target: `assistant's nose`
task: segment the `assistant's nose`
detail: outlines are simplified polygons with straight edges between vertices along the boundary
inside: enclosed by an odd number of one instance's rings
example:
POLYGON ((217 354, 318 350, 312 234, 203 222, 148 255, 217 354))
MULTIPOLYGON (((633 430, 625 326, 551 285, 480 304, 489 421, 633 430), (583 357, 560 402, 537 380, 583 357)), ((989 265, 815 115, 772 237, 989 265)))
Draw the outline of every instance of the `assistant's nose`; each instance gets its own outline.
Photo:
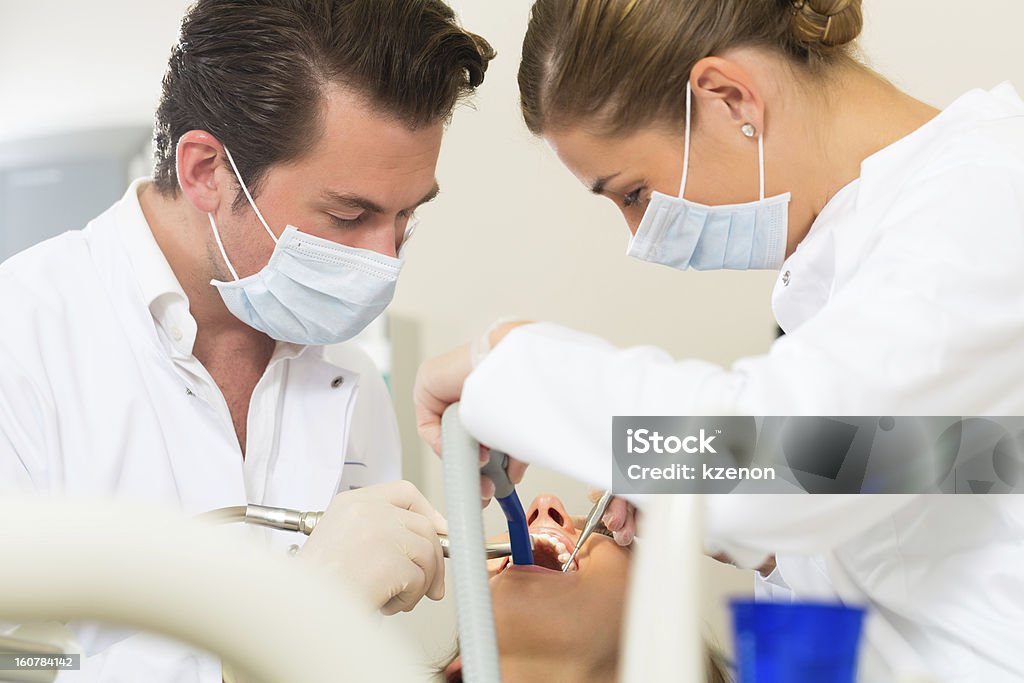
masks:
POLYGON ((621 212, 624 218, 631 236, 635 236, 642 221, 642 214, 637 215, 634 209, 621 209, 621 212))
POLYGON ((548 526, 555 526, 563 528, 570 534, 574 532, 574 526, 569 514, 558 497, 551 494, 541 494, 534 499, 527 511, 527 519, 530 526, 537 524, 548 526))

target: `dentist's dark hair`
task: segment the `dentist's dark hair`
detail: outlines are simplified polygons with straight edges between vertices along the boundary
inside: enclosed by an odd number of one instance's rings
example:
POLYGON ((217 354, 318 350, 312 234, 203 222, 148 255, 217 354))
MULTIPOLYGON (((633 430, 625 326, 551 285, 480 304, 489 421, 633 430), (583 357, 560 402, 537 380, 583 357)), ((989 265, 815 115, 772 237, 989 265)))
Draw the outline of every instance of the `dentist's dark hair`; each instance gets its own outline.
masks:
POLYGON ((530 131, 536 134, 582 124, 599 133, 616 136, 653 124, 678 125, 684 117, 685 84, 694 66, 701 59, 734 47, 761 47, 786 56, 793 67, 814 77, 826 74, 831 66, 856 63, 854 43, 864 25, 860 0, 537 0, 532 8, 518 75, 522 113, 530 131))
POLYGON ((414 129, 449 119, 457 103, 481 84, 494 51, 484 39, 459 27, 452 9, 440 0, 198 0, 183 18, 179 41, 172 49, 155 121, 155 185, 162 194, 173 197, 179 190, 176 168, 176 145, 183 134, 191 130, 206 130, 230 149, 241 174, 255 194, 270 166, 299 159, 317 144, 324 126, 325 88, 334 83, 355 90, 375 110, 414 129))

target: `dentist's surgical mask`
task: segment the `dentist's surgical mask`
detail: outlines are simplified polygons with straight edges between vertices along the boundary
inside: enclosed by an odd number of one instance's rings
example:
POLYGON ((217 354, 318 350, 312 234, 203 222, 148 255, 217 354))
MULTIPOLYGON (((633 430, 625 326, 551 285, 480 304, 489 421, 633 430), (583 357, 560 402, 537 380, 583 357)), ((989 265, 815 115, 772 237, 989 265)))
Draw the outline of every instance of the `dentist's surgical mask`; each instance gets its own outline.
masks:
MULTIPOLYGON (((288 225, 280 237, 276 237, 257 207, 226 146, 225 153, 247 199, 275 246, 268 263, 258 272, 240 280, 227 255, 212 214, 208 214, 217 244, 234 280, 230 282, 212 280, 229 311, 243 322, 276 340, 305 345, 321 345, 342 342, 355 336, 382 313, 391 301, 403 262, 401 249, 397 259, 373 251, 346 246, 299 231, 296 227, 288 225)), ((411 234, 414 226, 411 219, 403 241, 403 248, 411 234)))
POLYGON ((654 192, 635 235, 630 242, 627 253, 635 258, 680 269, 715 270, 779 269, 784 261, 788 230, 789 193, 765 199, 763 137, 758 133, 759 201, 741 204, 709 206, 684 199, 689 162, 692 92, 687 82, 684 153, 682 179, 678 198, 654 192))

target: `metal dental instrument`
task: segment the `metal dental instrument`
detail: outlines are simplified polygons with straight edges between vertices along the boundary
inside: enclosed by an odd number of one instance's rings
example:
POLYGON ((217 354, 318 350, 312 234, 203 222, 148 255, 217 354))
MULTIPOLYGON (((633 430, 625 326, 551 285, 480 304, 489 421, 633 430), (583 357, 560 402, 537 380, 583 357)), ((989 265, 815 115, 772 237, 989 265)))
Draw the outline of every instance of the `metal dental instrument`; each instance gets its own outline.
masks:
POLYGON ((587 517, 577 542, 569 558, 562 568, 562 572, 568 572, 574 561, 578 553, 588 538, 594 533, 598 526, 602 523, 601 519, 606 511, 612 497, 611 491, 606 491, 598 500, 593 507, 587 517))
POLYGON ((488 463, 481 468, 481 473, 491 478, 495 485, 495 496, 507 520, 513 563, 517 565, 530 565, 534 564, 529 528, 523 507, 514 487, 507 474, 508 456, 491 448, 488 463))
MULTIPOLYGON (((216 523, 228 523, 243 522, 276 529, 311 534, 324 512, 303 512, 295 510, 250 504, 246 506, 237 506, 218 509, 199 515, 200 519, 216 523)), ((488 559, 508 557, 513 554, 512 545, 507 542, 488 542, 486 546, 486 555, 488 559)), ((445 557, 449 557, 449 540, 446 534, 437 534, 445 557)))
POLYGON ((282 530, 299 532, 310 535, 324 512, 304 512, 283 508, 249 504, 250 505, 221 508, 199 515, 199 519, 215 523, 227 523, 242 522, 282 530))
MULTIPOLYGON (((487 559, 504 558, 513 554, 511 543, 505 542, 488 542, 485 547, 487 559)), ((438 534, 444 556, 448 559, 450 550, 449 539, 447 535, 442 534, 438 534)))

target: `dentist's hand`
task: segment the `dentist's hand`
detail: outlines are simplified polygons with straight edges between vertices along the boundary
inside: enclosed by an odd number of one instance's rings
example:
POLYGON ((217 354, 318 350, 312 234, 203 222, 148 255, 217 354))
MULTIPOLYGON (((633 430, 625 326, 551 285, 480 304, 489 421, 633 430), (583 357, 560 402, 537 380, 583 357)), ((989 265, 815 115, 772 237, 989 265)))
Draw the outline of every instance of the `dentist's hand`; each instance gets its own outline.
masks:
POLYGON ((386 615, 411 610, 424 595, 436 601, 444 597, 444 560, 437 533, 447 533, 447 522, 410 482, 396 481, 340 493, 334 497, 298 555, 326 568, 350 585, 386 615))

